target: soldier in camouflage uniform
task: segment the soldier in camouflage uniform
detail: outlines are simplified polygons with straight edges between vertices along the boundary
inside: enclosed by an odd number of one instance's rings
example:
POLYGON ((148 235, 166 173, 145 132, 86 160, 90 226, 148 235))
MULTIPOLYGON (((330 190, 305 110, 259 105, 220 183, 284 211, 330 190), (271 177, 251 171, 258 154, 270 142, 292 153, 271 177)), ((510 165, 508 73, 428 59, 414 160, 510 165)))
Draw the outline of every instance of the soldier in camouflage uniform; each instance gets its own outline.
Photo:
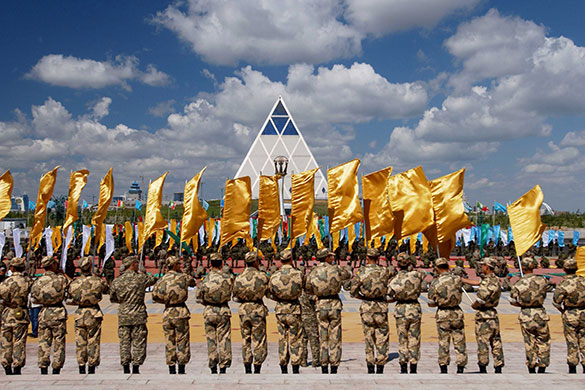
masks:
POLYGON ((472 304, 472 308, 476 310, 475 319, 475 331, 477 343, 478 365, 481 373, 487 373, 486 368, 489 362, 489 352, 491 347, 493 356, 495 373, 502 373, 502 368, 504 365, 504 357, 500 332, 499 319, 496 308, 499 303, 501 292, 501 286, 499 280, 494 271, 497 266, 497 261, 493 258, 487 257, 483 259, 481 264, 483 277, 481 281, 463 279, 464 284, 479 286, 477 293, 477 300, 472 304))
POLYGON ((38 367, 39 367, 42 375, 47 375, 50 362, 51 346, 53 346, 53 374, 59 374, 65 360, 65 341, 67 312, 63 304, 69 285, 69 281, 66 276, 61 273, 57 273, 59 269, 57 259, 47 256, 41 260, 41 266, 45 269, 45 273, 38 279, 33 284, 31 288, 31 297, 34 302, 43 305, 39 315, 38 367))
POLYGON ((189 361, 191 356, 190 349, 190 330, 189 326, 190 312, 185 303, 188 297, 188 288, 196 285, 195 280, 192 275, 181 272, 182 270, 182 263, 179 257, 175 256, 171 256, 166 259, 166 264, 169 270, 162 278, 158 280, 153 289, 152 297, 153 301, 164 304, 165 308, 163 314, 162 325, 165 338, 165 349, 166 363, 169 368, 169 374, 176 374, 178 365, 178 374, 185 374, 185 366, 189 361))
MULTIPOLYGON (((303 335, 301 343, 301 366, 305 368, 308 364, 308 345, 310 345, 312 360, 312 367, 320 367, 320 348, 317 317, 315 308, 316 300, 316 296, 308 294, 304 289, 299 299, 301 306, 301 314, 303 330, 303 335)), ((309 267, 299 267, 304 276, 306 274, 306 269, 309 267)))
POLYGON ((231 276, 221 271, 223 260, 220 254, 215 253, 210 256, 211 270, 200 283, 196 293, 197 301, 205 306, 203 314, 208 351, 208 365, 212 374, 217 374, 217 367, 219 364, 219 374, 225 374, 227 368, 231 366, 232 356, 230 327, 231 329, 231 313, 228 303, 231 298, 233 286, 233 281, 231 276))
POLYGON ((319 336, 321 347, 320 360, 323 374, 327 374, 329 371, 328 365, 331 365, 331 373, 336 374, 341 360, 342 348, 341 319, 342 303, 338 295, 342 287, 342 283, 352 276, 346 270, 333 264, 334 256, 326 247, 317 252, 317 258, 321 263, 312 269, 307 279, 306 288, 307 292, 317 296, 316 310, 319 323, 319 336))
POLYGON ((240 327, 242 338, 242 356, 246 374, 252 373, 252 365, 254 365, 254 373, 259 374, 263 363, 267 355, 266 317, 268 314, 268 310, 263 301, 263 297, 268 286, 269 279, 266 273, 259 270, 258 257, 256 252, 248 252, 245 256, 246 268, 241 274, 237 276, 234 283, 233 295, 235 301, 240 303, 239 309, 240 327))
POLYGON ((147 313, 144 301, 146 288, 155 284, 156 277, 138 271, 139 267, 138 258, 130 255, 123 260, 124 273, 114 280, 110 288, 110 302, 120 304, 118 311, 118 332, 120 347, 120 359, 124 374, 130 374, 130 363, 132 363, 132 374, 140 374, 139 368, 145 360, 147 351, 147 313))
POLYGON ((275 309, 279 339, 279 363, 283 374, 288 373, 288 367, 289 358, 292 365, 293 373, 298 374, 301 361, 301 352, 302 330, 301 307, 299 301, 304 284, 304 277, 301 271, 293 268, 292 263, 292 250, 286 249, 280 253, 281 263, 281 268, 273 274, 270 278, 267 291, 267 297, 277 302, 275 309))
POLYGON ((386 300, 387 288, 391 276, 387 268, 383 267, 378 264, 379 252, 378 248, 368 248, 367 253, 366 266, 352 279, 350 291, 352 297, 363 300, 360 306, 360 315, 364 334, 367 369, 369 374, 373 374, 376 367, 376 374, 382 374, 388 357, 389 328, 388 319, 388 304, 386 300))
POLYGON ((107 285, 110 286, 115 276, 115 267, 116 265, 114 259, 111 257, 109 257, 104 264, 103 269, 103 274, 106 280, 107 285))
POLYGON ((520 262, 525 275, 517 281, 513 286, 510 295, 511 305, 522 308, 519 315, 519 320, 524 339, 526 354, 526 363, 530 373, 535 373, 538 365, 538 373, 545 373, 546 369, 550 362, 550 333, 548 323, 549 317, 543 305, 547 291, 547 282, 544 277, 533 273, 533 269, 538 266, 537 262, 532 258, 526 257, 520 262))
POLYGON ((574 259, 564 260, 563 268, 567 275, 564 280, 557 285, 553 298, 553 304, 562 314, 563 324, 567 347, 567 361, 569 369, 569 373, 576 373, 576 367, 580 362, 583 367, 583 373, 585 373, 585 277, 576 274, 577 268, 577 264, 574 259), (581 355, 581 359, 579 359, 579 351, 581 355))
POLYGON ((422 313, 420 304, 418 300, 427 274, 421 270, 410 270, 411 261, 406 253, 400 253, 397 257, 397 261, 399 270, 395 277, 391 280, 388 289, 388 297, 390 301, 396 301, 394 312, 398 337, 399 351, 399 362, 401 369, 401 374, 406 374, 410 362, 410 373, 416 374, 418 361, 420 357, 420 344, 421 340, 420 335, 422 313))
POLYGON ((23 257, 13 258, 10 262, 10 268, 12 275, 3 281, 0 285, 0 299, 3 303, 5 307, 1 314, 2 318, 2 325, 0 331, 1 363, 7 375, 21 375, 21 368, 26 364, 26 344, 27 332, 29 320, 27 306, 27 302, 31 284, 31 280, 27 277, 23 275, 25 268, 25 261, 23 257))
POLYGON ((81 271, 81 276, 72 281, 69 287, 69 295, 70 303, 78 306, 75 323, 76 351, 80 374, 86 374, 86 364, 88 364, 88 374, 95 374, 95 369, 100 363, 100 349, 101 327, 103 318, 103 314, 99 306, 103 294, 107 289, 107 285, 100 277, 91 274, 92 261, 92 257, 83 257, 78 262, 78 266, 81 271))
POLYGON ((450 360, 449 349, 452 338, 456 354, 457 373, 463 373, 465 367, 467 363, 467 359, 464 326, 464 319, 463 312, 459 306, 462 299, 462 281, 460 277, 449 272, 449 265, 447 259, 443 258, 439 258, 435 260, 435 267, 438 277, 433 280, 429 288, 428 297, 430 307, 438 307, 435 317, 437 325, 439 343, 438 362, 442 373, 447 373, 450 360))

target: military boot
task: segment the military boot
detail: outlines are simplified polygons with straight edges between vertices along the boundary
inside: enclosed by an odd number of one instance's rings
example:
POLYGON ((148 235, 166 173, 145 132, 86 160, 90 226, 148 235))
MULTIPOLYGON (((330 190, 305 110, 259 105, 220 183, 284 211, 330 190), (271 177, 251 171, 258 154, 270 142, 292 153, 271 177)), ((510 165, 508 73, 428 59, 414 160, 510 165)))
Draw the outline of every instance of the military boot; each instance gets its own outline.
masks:
POLYGON ((256 365, 254 365, 254 374, 259 374, 261 373, 261 369, 262 365, 260 364, 256 365))
POLYGON ((498 366, 494 368, 494 372, 497 374, 502 374, 502 367, 504 366, 498 366))
POLYGON ((123 373, 126 374, 130 374, 130 366, 129 364, 125 364, 124 366, 123 364, 123 373))
POLYGON ((170 365, 168 366, 169 368, 169 374, 176 374, 176 366, 174 365, 170 365))
POLYGON ((132 374, 140 374, 139 367, 139 365, 133 365, 132 370, 132 374))
POLYGON ((226 374, 226 369, 228 368, 224 367, 220 367, 219 372, 219 374, 226 374))
POLYGON ((219 373, 217 371, 217 367, 215 366, 210 368, 211 372, 211 374, 215 374, 219 373))
POLYGON ((368 374, 374 374, 375 372, 375 366, 372 364, 367 364, 367 370, 368 374))
POLYGON ((244 363, 245 373, 247 374, 251 374, 252 372, 252 364, 250 363, 244 363))
POLYGON ((53 368, 52 373, 54 375, 60 375, 61 368, 53 368))
POLYGON ((532 374, 536 373, 536 368, 534 367, 528 367, 528 371, 531 375, 532 374))
POLYGON ((400 373, 403 374, 407 374, 408 370, 407 363, 401 363, 400 366, 400 373))
POLYGON ((330 371, 331 374, 337 374, 338 370, 338 366, 333 366, 332 364, 330 371))
POLYGON ((21 375, 21 367, 14 367, 12 373, 12 375, 21 375))
POLYGON ((299 374, 299 369, 300 369, 299 365, 292 365, 292 373, 295 374, 299 374))
POLYGON ((288 374, 288 366, 286 365, 280 365, 282 375, 283 374, 288 374))
POLYGON ((447 374, 448 372, 448 366, 446 365, 442 365, 441 364, 440 369, 441 374, 447 374))
POLYGON ((486 365, 479 365, 479 372, 480 374, 484 374, 488 372, 487 371, 486 365))
MULTIPOLYGON (((5 371, 5 374, 8 375, 13 375, 13 371, 11 366, 6 366, 4 367, 5 371)), ((16 367, 15 368, 16 370, 16 367)))
POLYGON ((383 374, 384 370, 384 365, 376 365, 376 374, 383 374))
POLYGON ((464 372, 464 368, 466 367, 463 366, 457 366, 457 374, 462 374, 464 372))
POLYGON ((571 374, 576 374, 576 365, 568 364, 568 373, 571 374))
POLYGON ((545 373, 546 371, 546 367, 538 367, 538 371, 539 375, 541 373, 545 373))
POLYGON ((183 364, 179 364, 178 367, 178 374, 183 375, 186 373, 185 370, 185 365, 183 364))
POLYGON ((417 372, 417 364, 415 364, 411 363, 410 366, 410 373, 412 374, 416 374, 417 372))
POLYGON ((86 374, 86 366, 84 365, 80 365, 79 368, 79 374, 86 374))
POLYGON ((328 374, 328 367, 327 365, 323 365, 321 366, 322 370, 322 374, 328 374))
POLYGON ((88 374, 95 374, 95 366, 88 366, 88 374))

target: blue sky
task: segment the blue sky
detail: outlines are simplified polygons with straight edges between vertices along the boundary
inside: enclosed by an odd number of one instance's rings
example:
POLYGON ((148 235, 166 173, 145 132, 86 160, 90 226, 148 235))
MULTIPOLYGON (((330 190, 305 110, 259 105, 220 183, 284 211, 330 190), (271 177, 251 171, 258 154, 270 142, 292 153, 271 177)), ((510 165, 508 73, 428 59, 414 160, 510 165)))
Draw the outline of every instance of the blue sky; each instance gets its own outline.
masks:
POLYGON ((585 210, 585 28, 582 23, 585 5, 582 1, 369 0, 281 1, 275 2, 255 0, 225 1, 193 0, 180 2, 143 1, 123 2, 10 2, 0 16, 0 84, 0 169, 10 169, 15 179, 15 194, 37 195, 39 175, 61 164, 55 194, 66 194, 69 171, 87 167, 91 173, 82 197, 90 201, 109 166, 113 164, 117 195, 125 192, 133 180, 154 179, 169 169, 165 194, 182 191, 184 182, 207 165, 202 191, 206 198, 219 197, 225 177, 233 177, 277 96, 282 95, 320 165, 326 167, 360 157, 364 174, 392 164, 396 173, 422 164, 429 179, 466 167, 465 193, 470 202, 510 202, 540 183, 547 202, 556 210, 585 210))

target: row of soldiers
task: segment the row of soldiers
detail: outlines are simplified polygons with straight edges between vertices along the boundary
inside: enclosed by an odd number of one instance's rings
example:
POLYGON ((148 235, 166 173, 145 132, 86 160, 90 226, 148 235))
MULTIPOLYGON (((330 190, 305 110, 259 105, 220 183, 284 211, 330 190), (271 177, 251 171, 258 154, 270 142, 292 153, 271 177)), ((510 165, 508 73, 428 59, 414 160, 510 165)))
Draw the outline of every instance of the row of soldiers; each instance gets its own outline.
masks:
MULTIPOLYGON (((362 302, 360 311, 365 341, 367 373, 383 373, 388 356, 388 304, 393 302, 399 343, 399 361, 401 373, 416 373, 420 352, 421 308, 419 298, 427 273, 414 268, 408 255, 400 254, 397 259, 398 271, 378 264, 379 252, 375 247, 367 250, 367 264, 352 277, 350 270, 334 264, 334 254, 327 249, 317 251, 318 265, 306 273, 293 266, 291 249, 280 252, 281 267, 270 276, 259 269, 259 259, 254 251, 245 255, 246 269, 236 277, 221 270, 225 262, 218 253, 210 255, 210 271, 197 285, 196 300, 205 306, 203 314, 208 350, 208 365, 212 373, 224 373, 231 364, 231 311, 227 303, 232 299, 239 303, 243 360, 246 373, 259 373, 267 355, 265 297, 276 301, 275 311, 279 338, 278 346, 281 371, 286 374, 290 363, 293 373, 298 373, 303 359, 303 316, 311 317, 318 325, 318 348, 312 348, 313 362, 320 365, 323 373, 338 373, 342 352, 341 313, 342 303, 339 294, 342 286, 362 302)), ((64 301, 77 305, 75 331, 79 372, 93 374, 100 361, 100 342, 102 315, 99 304, 106 287, 102 279, 91 273, 92 259, 86 256, 79 261, 81 276, 72 281, 59 272, 57 260, 46 256, 41 263, 46 272, 33 283, 24 273, 24 258, 13 258, 10 263, 12 275, 0 284, 0 298, 3 304, 0 344, 2 364, 7 374, 20 374, 25 362, 25 348, 28 319, 26 304, 29 291, 34 302, 42 305, 39 321, 38 365, 42 374, 47 374, 53 348, 52 373, 59 374, 65 359, 65 325, 67 317, 64 301)), ((139 271, 138 257, 130 256, 123 260, 124 272, 110 285, 110 301, 120 304, 118 312, 118 334, 120 342, 120 360, 124 372, 137 374, 146 357, 147 319, 144 291, 153 285, 153 300, 165 305, 163 316, 166 361, 170 374, 183 374, 190 359, 189 311, 186 305, 189 287, 195 287, 196 282, 192 275, 184 273, 182 261, 173 255, 165 261, 170 271, 159 279, 139 271)), ((478 285, 477 299, 471 307, 476 310, 475 324, 480 372, 486 373, 491 349, 496 373, 502 373, 504 361, 497 309, 501 292, 500 280, 494 273, 496 262, 491 257, 481 261, 482 281, 465 279, 451 272, 447 259, 439 258, 434 263, 436 274, 428 289, 429 306, 437 307, 436 320, 439 339, 438 361, 441 373, 446 373, 450 361, 449 348, 451 339, 455 347, 457 372, 462 374, 467 363, 463 313, 460 307, 463 284, 478 285)), ((525 275, 514 284, 510 296, 511 304, 522 308, 519 317, 526 348, 526 362, 529 372, 544 373, 550 361, 550 345, 549 318, 543 306, 547 291, 546 279, 531 272, 537 265, 533 259, 527 257, 521 260, 525 275)), ((556 288, 553 300, 555 306, 561 311, 567 343, 568 372, 575 373, 579 362, 585 367, 585 278, 576 275, 576 261, 568 260, 563 264, 567 276, 556 288)))

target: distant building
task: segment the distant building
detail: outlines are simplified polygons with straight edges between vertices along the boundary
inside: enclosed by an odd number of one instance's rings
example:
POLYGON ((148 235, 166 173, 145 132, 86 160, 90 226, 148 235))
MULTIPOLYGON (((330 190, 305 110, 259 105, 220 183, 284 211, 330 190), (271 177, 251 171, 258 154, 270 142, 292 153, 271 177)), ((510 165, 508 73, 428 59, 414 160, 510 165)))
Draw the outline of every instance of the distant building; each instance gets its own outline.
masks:
POLYGON ((11 200, 11 211, 24 211, 24 212, 28 211, 29 207, 29 198, 27 194, 24 194, 20 197, 12 197, 11 200))
POLYGON ((175 192, 173 196, 173 201, 176 202, 183 202, 184 200, 184 193, 182 192, 175 192))

